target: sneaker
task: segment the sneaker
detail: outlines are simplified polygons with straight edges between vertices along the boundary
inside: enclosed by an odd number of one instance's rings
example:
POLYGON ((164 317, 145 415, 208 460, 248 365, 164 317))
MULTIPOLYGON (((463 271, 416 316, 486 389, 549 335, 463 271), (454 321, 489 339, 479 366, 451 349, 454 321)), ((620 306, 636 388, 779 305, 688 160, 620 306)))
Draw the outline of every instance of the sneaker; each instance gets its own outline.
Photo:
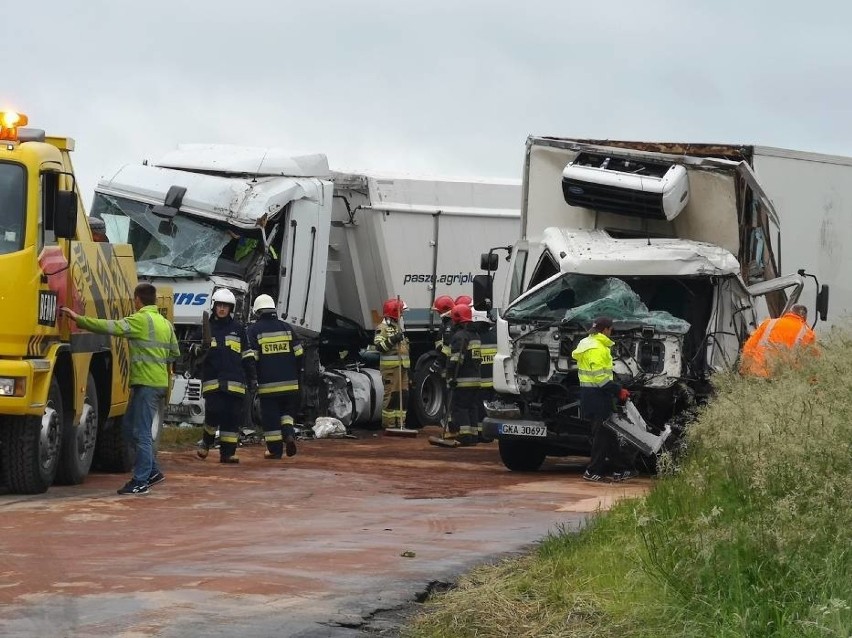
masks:
POLYGON ((148 487, 151 487, 165 480, 165 477, 163 473, 159 471, 150 475, 148 481, 148 487))
POLYGON ((205 444, 201 443, 196 450, 197 456, 201 459, 206 459, 208 455, 209 451, 209 447, 205 444))
POLYGON ((612 479, 613 481, 620 482, 626 481, 636 477, 639 473, 634 470, 625 470, 623 471, 614 473, 612 479))
POLYGON ((267 449, 264 453, 264 459, 269 460, 279 460, 282 458, 282 454, 276 454, 268 450, 267 449))
POLYGON ((220 458, 220 463, 227 464, 238 464, 240 461, 240 459, 234 456, 224 457, 225 456, 221 457, 220 458))
POLYGON ((296 455, 297 451, 296 443, 294 437, 286 437, 285 442, 285 447, 286 455, 289 457, 296 455))
POLYGON ((147 494, 149 491, 148 485, 143 483, 138 483, 131 479, 124 486, 117 490, 118 495, 140 495, 147 494))
POLYGON ((587 481, 601 483, 606 483, 610 481, 603 476, 599 474, 593 474, 586 470, 583 475, 582 478, 587 481))

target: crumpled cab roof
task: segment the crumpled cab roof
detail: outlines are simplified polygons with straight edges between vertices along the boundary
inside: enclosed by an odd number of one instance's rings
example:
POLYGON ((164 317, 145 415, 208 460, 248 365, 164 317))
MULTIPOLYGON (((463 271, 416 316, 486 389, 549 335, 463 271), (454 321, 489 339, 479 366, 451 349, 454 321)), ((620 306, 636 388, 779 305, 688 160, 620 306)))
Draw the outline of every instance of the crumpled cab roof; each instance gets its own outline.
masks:
POLYGON ((688 276, 735 275, 739 273, 739 264, 733 254, 722 248, 708 243, 672 238, 614 238, 604 230, 575 230, 550 227, 543 231, 542 242, 554 257, 558 258, 561 272, 570 272, 593 275, 620 276, 688 276))
POLYGON ((251 177, 224 176, 148 165, 125 165, 111 177, 100 180, 96 190, 107 195, 130 198, 152 204, 162 204, 166 193, 171 186, 181 186, 187 189, 181 207, 183 213, 247 229, 255 228, 259 219, 266 215, 273 217, 290 202, 301 199, 318 201, 322 196, 322 183, 318 178, 269 176, 251 177))

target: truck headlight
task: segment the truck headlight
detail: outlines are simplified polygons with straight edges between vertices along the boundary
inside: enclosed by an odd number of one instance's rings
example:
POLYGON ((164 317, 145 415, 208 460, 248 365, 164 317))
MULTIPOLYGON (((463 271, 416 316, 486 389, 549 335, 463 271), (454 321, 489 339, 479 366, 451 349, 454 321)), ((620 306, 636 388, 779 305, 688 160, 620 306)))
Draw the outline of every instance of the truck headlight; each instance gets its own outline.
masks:
POLYGON ((26 378, 18 378, 0 377, 0 396, 24 396, 26 387, 26 378))

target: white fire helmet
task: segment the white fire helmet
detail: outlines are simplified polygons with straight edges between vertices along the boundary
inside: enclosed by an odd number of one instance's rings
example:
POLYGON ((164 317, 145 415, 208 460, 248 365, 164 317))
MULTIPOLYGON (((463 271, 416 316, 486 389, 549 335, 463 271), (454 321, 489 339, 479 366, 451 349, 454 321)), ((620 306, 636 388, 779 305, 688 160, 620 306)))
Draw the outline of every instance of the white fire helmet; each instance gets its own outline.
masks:
POLYGON ((236 299, 232 291, 226 288, 218 288, 213 294, 211 302, 213 306, 217 303, 231 304, 231 311, 233 312, 236 307, 236 299))
POLYGON ((261 294, 255 298, 252 310, 256 315, 266 310, 276 310, 276 306, 275 302, 271 296, 267 294, 261 294))

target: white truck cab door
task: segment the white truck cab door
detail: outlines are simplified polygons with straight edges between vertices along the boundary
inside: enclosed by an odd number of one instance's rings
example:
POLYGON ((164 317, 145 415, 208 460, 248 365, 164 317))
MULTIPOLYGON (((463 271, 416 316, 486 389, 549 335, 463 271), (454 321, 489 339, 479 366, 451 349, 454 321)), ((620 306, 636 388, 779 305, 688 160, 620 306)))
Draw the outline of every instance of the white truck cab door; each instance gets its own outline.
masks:
POLYGON ((319 333, 322 325, 326 283, 333 186, 330 182, 319 182, 317 197, 298 199, 290 204, 284 222, 285 227, 280 254, 280 286, 278 300, 278 308, 280 316, 295 327, 314 333, 319 333))

